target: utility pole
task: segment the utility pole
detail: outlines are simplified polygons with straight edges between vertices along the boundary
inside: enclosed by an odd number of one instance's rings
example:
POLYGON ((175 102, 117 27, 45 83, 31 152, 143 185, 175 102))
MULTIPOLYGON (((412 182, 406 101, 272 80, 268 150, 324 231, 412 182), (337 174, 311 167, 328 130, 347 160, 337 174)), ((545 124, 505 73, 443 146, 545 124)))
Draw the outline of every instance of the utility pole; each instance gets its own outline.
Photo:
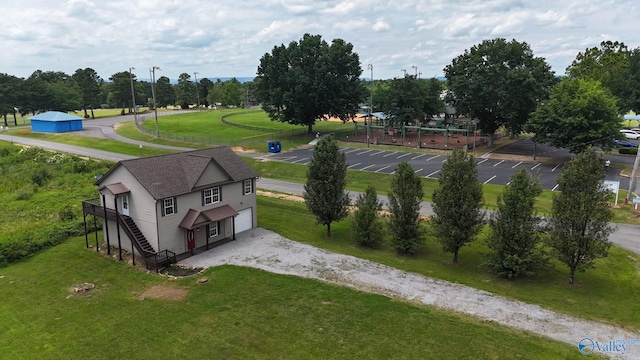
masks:
POLYGON ((132 70, 136 69, 133 67, 129 67, 130 78, 131 88, 132 98, 134 113, 134 121, 137 125, 137 108, 135 100, 135 93, 133 80, 132 71, 132 70))
POLYGON ((401 70, 403 73, 403 77, 406 77, 407 72, 406 69, 401 69, 401 70))
POLYGON ((200 110, 199 91, 198 87, 198 83, 197 76, 198 72, 194 72, 195 83, 196 87, 197 101, 197 106, 199 112, 200 110))
POLYGON ((155 76, 155 70, 161 70, 161 68, 157 66, 153 66, 150 70, 151 80, 152 81, 151 85, 153 101, 155 120, 156 134, 156 138, 159 138, 159 130, 158 124, 157 105, 156 101, 155 84, 156 83, 155 76))
POLYGON ((373 84, 373 65, 368 63, 367 67, 371 72, 370 79, 371 83, 370 86, 369 113, 366 130, 367 135, 367 147, 369 147, 371 133, 372 115, 373 110, 372 106, 373 84))
POLYGON ((416 79, 418 77, 417 66, 412 66, 412 67, 414 70, 415 75, 416 79))

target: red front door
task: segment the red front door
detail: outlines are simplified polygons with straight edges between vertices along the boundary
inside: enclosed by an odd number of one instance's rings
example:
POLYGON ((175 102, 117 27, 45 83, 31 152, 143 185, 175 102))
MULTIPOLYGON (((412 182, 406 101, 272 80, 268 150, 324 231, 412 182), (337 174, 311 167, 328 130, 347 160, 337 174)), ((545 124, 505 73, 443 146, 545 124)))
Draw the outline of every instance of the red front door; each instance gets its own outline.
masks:
POLYGON ((194 230, 188 230, 187 233, 187 250, 189 251, 195 249, 196 245, 195 236, 194 230))

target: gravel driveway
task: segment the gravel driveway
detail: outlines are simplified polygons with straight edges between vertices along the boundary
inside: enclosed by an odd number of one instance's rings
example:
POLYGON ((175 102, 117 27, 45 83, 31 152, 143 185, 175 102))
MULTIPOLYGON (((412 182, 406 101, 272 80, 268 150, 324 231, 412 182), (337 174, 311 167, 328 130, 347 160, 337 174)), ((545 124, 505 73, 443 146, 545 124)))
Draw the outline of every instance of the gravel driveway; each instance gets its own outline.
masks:
MULTIPOLYGON (((237 240, 181 261, 180 265, 188 267, 211 267, 226 264, 251 267, 274 273, 292 275, 315 279, 364 291, 424 304, 473 315, 482 319, 529 331, 576 346, 581 339, 588 338, 598 341, 605 341, 621 339, 630 340, 640 339, 640 334, 631 333, 621 328, 568 316, 544 309, 539 306, 512 300, 480 290, 407 272, 374 262, 346 255, 337 254, 308 245, 289 240, 273 232, 260 228, 256 228, 237 235, 237 240)), ((628 346, 623 358, 633 358, 640 359, 640 344, 628 346)))

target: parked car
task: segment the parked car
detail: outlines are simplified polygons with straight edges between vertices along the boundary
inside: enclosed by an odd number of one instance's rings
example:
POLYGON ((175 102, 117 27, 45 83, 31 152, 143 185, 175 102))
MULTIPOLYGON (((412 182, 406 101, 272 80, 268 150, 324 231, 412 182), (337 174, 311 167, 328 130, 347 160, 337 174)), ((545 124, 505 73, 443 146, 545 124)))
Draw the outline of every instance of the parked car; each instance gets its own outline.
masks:
POLYGON ((624 129, 620 130, 621 135, 622 134, 628 139, 634 139, 636 140, 640 138, 640 133, 636 133, 635 131, 624 129))
POLYGON ((614 143, 619 146, 624 147, 637 147, 638 145, 632 142, 621 140, 614 140, 614 143))

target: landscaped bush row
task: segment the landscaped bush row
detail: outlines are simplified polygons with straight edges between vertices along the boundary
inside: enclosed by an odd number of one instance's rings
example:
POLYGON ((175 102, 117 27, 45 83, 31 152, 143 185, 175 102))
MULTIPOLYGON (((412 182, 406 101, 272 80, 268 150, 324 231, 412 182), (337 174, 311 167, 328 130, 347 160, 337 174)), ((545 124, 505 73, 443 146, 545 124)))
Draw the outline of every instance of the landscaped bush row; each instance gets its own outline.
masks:
POLYGON ((638 150, 638 147, 619 147, 618 150, 619 154, 631 154, 636 155, 638 150))
MULTIPOLYGON (((4 207, 3 215, 0 219, 0 267, 27 257, 41 250, 58 244, 70 236, 82 235, 84 231, 81 209, 81 200, 96 197, 98 193, 94 184, 96 175, 105 173, 110 165, 110 162, 88 160, 75 156, 34 148, 25 148, 6 143, 0 145, 0 201, 4 207)), ((86 225, 93 227, 93 220, 86 225)))

